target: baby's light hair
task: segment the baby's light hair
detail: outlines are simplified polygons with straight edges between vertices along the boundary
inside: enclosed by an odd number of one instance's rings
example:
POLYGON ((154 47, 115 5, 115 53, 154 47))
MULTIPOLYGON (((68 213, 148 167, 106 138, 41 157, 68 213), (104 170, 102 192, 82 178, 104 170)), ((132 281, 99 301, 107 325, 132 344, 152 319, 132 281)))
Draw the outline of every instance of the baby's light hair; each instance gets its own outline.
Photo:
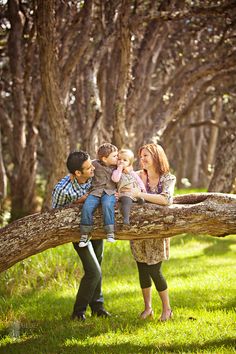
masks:
POLYGON ((133 165, 134 161, 134 156, 133 152, 129 149, 121 149, 120 151, 119 149, 118 155, 120 155, 120 154, 128 156, 130 163, 130 165, 133 165))

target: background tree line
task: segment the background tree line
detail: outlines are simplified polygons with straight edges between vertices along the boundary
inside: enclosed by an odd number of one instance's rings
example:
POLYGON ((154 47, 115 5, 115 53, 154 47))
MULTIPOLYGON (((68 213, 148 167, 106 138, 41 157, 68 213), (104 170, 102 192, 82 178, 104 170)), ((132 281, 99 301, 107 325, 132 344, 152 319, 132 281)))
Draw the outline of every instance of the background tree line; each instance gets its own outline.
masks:
POLYGON ((106 140, 120 147, 127 146, 136 152, 140 144, 152 141, 160 142, 166 150, 180 188, 187 178, 194 188, 207 188, 211 191, 228 192, 233 191, 236 172, 236 3, 232 0, 207 1, 175 0, 84 0, 47 0, 7 0, 1 6, 0 63, 1 67, 0 128, 0 193, 2 207, 7 199, 11 201, 11 218, 15 219, 38 210, 38 179, 45 181, 43 208, 50 206, 51 190, 56 181, 66 173, 65 162, 68 152, 77 148, 87 149, 94 158, 97 146, 106 140))

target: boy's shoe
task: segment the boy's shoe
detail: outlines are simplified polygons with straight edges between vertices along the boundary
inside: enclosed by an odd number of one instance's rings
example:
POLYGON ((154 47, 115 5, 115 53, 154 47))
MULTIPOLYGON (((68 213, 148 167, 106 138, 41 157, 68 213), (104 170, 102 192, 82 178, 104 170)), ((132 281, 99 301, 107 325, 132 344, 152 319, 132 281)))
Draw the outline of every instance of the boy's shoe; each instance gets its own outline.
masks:
POLYGON ((111 234, 107 234, 107 242, 109 242, 114 243, 116 240, 115 241, 115 237, 114 233, 109 233, 111 234))
POLYGON ((79 246, 80 248, 85 247, 88 245, 90 238, 88 235, 81 235, 80 241, 79 242, 79 246))

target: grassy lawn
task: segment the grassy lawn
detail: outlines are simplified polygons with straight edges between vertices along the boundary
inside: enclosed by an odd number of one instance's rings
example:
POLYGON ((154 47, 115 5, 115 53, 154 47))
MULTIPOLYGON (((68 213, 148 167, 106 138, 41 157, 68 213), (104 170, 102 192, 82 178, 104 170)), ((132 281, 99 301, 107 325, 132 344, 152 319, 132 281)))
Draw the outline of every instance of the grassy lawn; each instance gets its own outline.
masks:
POLYGON ((171 259, 164 263, 163 270, 168 282, 174 319, 162 324, 158 320, 161 308, 157 293, 153 290, 153 302, 155 314, 154 320, 142 321, 138 319, 138 314, 143 310, 143 306, 136 265, 131 255, 128 241, 117 241, 114 245, 105 243, 105 252, 103 264, 103 289, 106 308, 114 315, 108 319, 92 319, 88 309, 86 323, 70 321, 70 316, 82 271, 79 259, 71 244, 52 249, 23 261, 0 275, 0 353, 108 353, 215 353, 236 353, 236 256, 236 236, 229 236, 223 239, 208 237, 182 235, 171 239, 171 259))

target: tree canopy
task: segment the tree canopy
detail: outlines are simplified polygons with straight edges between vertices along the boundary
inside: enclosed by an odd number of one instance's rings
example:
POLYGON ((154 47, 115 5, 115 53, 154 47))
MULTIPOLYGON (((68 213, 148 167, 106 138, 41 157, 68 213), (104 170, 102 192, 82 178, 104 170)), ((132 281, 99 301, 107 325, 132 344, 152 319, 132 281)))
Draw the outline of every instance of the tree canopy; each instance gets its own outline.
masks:
POLYGON ((235 83, 236 73, 236 5, 234 0, 206 1, 176 0, 164 1, 110 0, 33 1, 9 0, 1 6, 1 39, 0 43, 1 83, 0 114, 0 194, 2 203, 9 195, 12 206, 11 210, 12 220, 38 210, 39 180, 47 181, 43 192, 44 208, 50 206, 50 197, 53 184, 66 173, 65 160, 69 151, 78 148, 87 149, 94 158, 97 146, 105 141, 112 142, 119 147, 126 146, 136 151, 144 142, 157 141, 164 146, 180 187, 189 181, 193 186, 228 193, 233 190, 236 173, 236 123, 235 119, 236 99, 235 83))

